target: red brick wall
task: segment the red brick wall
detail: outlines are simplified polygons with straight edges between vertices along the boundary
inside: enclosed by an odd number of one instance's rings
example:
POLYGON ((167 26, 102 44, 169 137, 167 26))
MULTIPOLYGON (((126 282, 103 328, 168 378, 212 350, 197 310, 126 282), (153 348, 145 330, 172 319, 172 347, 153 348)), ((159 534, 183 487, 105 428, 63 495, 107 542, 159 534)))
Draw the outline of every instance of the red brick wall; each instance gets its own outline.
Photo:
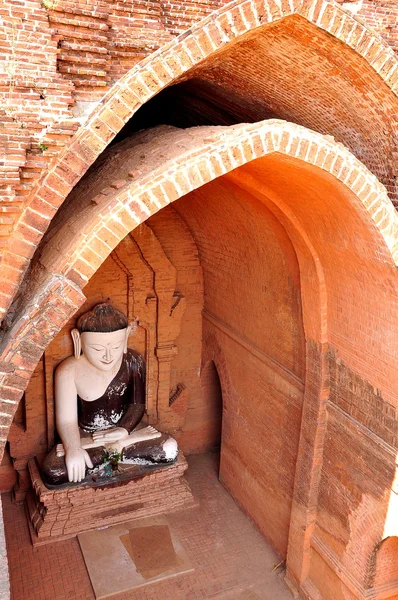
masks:
POLYGON ((362 19, 367 25, 379 33, 396 52, 398 49, 398 6, 396 0, 364 0, 360 4, 360 10, 356 14, 358 18, 362 19))
POLYGON ((398 537, 390 537, 383 541, 377 552, 376 564, 375 585, 381 585, 391 583, 395 583, 398 589, 398 537))
POLYGON ((187 223, 198 245, 204 276, 205 303, 204 322, 203 363, 213 359, 218 371, 223 394, 222 446, 220 476, 224 484, 253 519, 281 556, 286 554, 301 417, 305 360, 298 263, 290 241, 283 228, 266 208, 225 180, 214 181, 176 202, 174 206, 187 223))
MULTIPOLYGON (((57 219, 60 230, 49 235, 39 262, 29 281, 30 297, 24 298, 5 352, 13 373, 5 376, 5 398, 12 404, 22 387, 21 381, 39 355, 47 337, 81 300, 77 287, 100 266, 112 247, 142 219, 185 192, 197 190, 174 205, 196 238, 205 274, 205 334, 203 363, 213 360, 219 374, 225 401, 225 449, 221 477, 232 482, 231 489, 280 552, 286 552, 288 520, 291 508, 288 569, 323 590, 317 574, 329 570, 345 595, 343 579, 353 564, 356 578, 366 576, 364 565, 363 530, 368 531, 368 517, 380 529, 384 524, 386 510, 382 487, 387 490, 395 456, 390 439, 383 441, 376 423, 384 423, 385 409, 396 405, 394 336, 397 328, 394 310, 397 279, 392 256, 394 213, 381 186, 345 149, 328 139, 293 125, 276 122, 222 129, 200 128, 191 131, 159 130, 142 134, 131 141, 130 156, 109 153, 108 176, 98 163, 89 178, 77 188, 57 219), (322 497, 322 510, 329 525, 334 525, 333 489, 340 477, 344 482, 346 504, 338 516, 338 527, 344 536, 345 558, 339 555, 331 534, 326 550, 314 535, 320 486, 331 484, 331 496, 322 497), (361 446, 361 397, 364 392, 374 408, 365 433, 370 440, 378 439, 384 479, 376 479, 370 492, 356 504, 356 477, 366 491, 366 478, 372 476, 371 465, 361 446), (300 444, 300 379, 304 373, 300 297, 306 338, 306 384, 300 444), (275 510, 274 498, 278 498, 281 511, 272 523, 258 501, 254 490, 259 490, 270 512, 275 510), (356 476, 346 477, 338 462, 343 449, 356 476), (333 411, 346 437, 334 436, 333 411), (350 423, 357 434, 351 447, 348 434, 350 423), (231 173, 204 187, 200 186, 227 171, 231 173), (261 441, 265 459, 253 449, 261 441), (341 397, 350 400, 340 415, 341 397), (75 284, 67 287, 63 274, 69 275, 75 284), (289 439, 279 434, 291 425, 289 439), (246 422, 254 433, 248 441, 246 422), (263 444, 268 435, 273 452, 263 444), (56 304, 53 319, 48 304, 56 304), (239 376, 243 360, 247 371, 239 376), (358 459, 366 464, 358 470, 358 459), (249 489, 250 506, 245 506, 249 489)), ((380 531, 376 532, 375 543, 380 542, 380 531)))

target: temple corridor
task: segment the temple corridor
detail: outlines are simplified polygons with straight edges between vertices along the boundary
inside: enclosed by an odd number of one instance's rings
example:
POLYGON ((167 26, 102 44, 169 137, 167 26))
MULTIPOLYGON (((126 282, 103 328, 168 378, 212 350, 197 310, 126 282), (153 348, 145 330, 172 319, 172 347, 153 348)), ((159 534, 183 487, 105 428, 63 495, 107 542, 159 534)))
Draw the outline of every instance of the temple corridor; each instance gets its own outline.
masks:
MULTIPOLYGON (((272 572, 272 568, 280 562, 259 532, 238 507, 218 480, 218 456, 215 452, 189 457, 188 479, 195 497, 199 502, 198 507, 171 514, 167 518, 177 530, 182 544, 192 563, 195 571, 171 578, 114 596, 115 600, 241 600, 291 600, 291 595, 283 581, 284 572, 281 567, 272 572)), ((93 600, 94 595, 77 538, 70 539, 36 548, 32 547, 23 505, 12 504, 10 494, 3 494, 3 503, 5 530, 10 571, 11 600, 93 600)))

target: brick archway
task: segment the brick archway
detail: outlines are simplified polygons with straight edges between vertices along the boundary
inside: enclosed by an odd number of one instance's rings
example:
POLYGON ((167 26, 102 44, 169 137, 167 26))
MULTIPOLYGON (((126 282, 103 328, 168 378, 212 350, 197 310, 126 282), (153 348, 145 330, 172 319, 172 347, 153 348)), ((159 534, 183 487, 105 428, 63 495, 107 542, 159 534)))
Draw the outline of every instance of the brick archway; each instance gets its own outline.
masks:
POLYGON ((189 70, 219 52, 229 44, 251 32, 294 15, 301 18, 333 36, 358 54, 394 94, 397 89, 397 60, 392 50, 381 39, 374 36, 367 28, 338 6, 322 0, 311 2, 296 0, 281 2, 240 0, 230 4, 204 20, 189 31, 144 60, 118 81, 104 97, 83 127, 78 131, 67 148, 56 158, 49 171, 41 178, 11 236, 8 250, 2 257, 3 292, 0 308, 2 315, 6 314, 36 247, 54 215, 69 192, 94 161, 141 105, 165 87, 186 77, 189 70))
MULTIPOLYGON (((128 232, 166 205, 228 173, 233 185, 250 186, 250 171, 241 181, 238 169, 267 157, 277 166, 305 165, 310 177, 327 176, 329 187, 344 190, 344 198, 377 247, 377 254, 371 260, 380 261, 391 270, 398 260, 397 236, 398 218, 383 186, 349 151, 329 138, 293 124, 275 120, 252 124, 226 128, 199 128, 183 131, 172 128, 163 128, 143 133, 135 140, 138 150, 131 166, 117 146, 110 150, 110 168, 94 175, 94 184, 89 178, 71 195, 63 213, 47 236, 40 251, 40 268, 33 271, 28 283, 29 291, 3 344, 1 424, 5 443, 8 429, 20 397, 28 382, 37 361, 48 342, 84 301, 83 287, 111 251, 128 232), (152 150, 153 170, 144 169, 145 145, 152 150), (61 249, 57 246, 60 239, 69 240, 61 249)), ((293 585, 304 584, 308 577, 311 540, 320 482, 328 396, 327 369, 327 343, 329 336, 328 290, 319 246, 314 236, 310 235, 292 204, 288 205, 281 194, 264 191, 294 242, 302 271, 305 331, 308 338, 306 396, 304 402, 301 433, 302 449, 297 461, 296 482, 292 511, 288 563, 293 585)), ((313 221, 320 219, 314 211, 313 221)))
POLYGON ((133 228, 166 205, 196 188, 255 159, 275 152, 298 159, 327 171, 352 191, 377 228, 391 254, 394 263, 398 265, 398 248, 397 244, 398 218, 384 188, 372 174, 342 146, 323 136, 296 125, 279 121, 267 121, 260 123, 230 128, 203 129, 204 143, 200 150, 195 146, 192 152, 186 152, 183 156, 173 157, 160 168, 135 182, 134 174, 126 180, 109 181, 105 189, 100 190, 91 200, 95 207, 88 216, 89 228, 58 265, 59 271, 81 287, 96 270, 103 259, 125 234, 120 223, 126 231, 133 228))
MULTIPOLYGON (((5 412, 0 416, 4 434, 0 438, 5 444, 7 431, 20 397, 24 390, 39 358, 50 340, 84 301, 83 287, 109 254, 127 234, 150 216, 171 202, 197 188, 258 158, 276 153, 296 159, 328 173, 352 192, 356 210, 367 215, 373 230, 385 247, 381 251, 390 264, 398 264, 398 217, 381 183, 346 149, 329 138, 296 125, 278 121, 267 121, 250 125, 242 125, 229 128, 199 128, 193 132, 165 128, 166 142, 156 131, 142 136, 158 137, 160 148, 170 147, 169 157, 162 153, 160 161, 151 172, 141 171, 138 163, 135 171, 124 179, 108 179, 104 188, 96 186, 82 203, 78 198, 75 211, 63 227, 56 227, 42 251, 41 261, 47 271, 47 276, 33 274, 29 295, 18 310, 17 318, 2 343, 2 401, 5 412), (193 134, 196 140, 192 151, 186 151, 185 139, 191 143, 193 134), (57 250, 58 239, 69 239, 67 243, 57 250)), ((327 299, 323 271, 316 249, 298 220, 279 198, 275 198, 280 213, 284 215, 312 261, 317 280, 319 319, 308 321, 306 328, 308 336, 322 343, 327 340, 327 299)))

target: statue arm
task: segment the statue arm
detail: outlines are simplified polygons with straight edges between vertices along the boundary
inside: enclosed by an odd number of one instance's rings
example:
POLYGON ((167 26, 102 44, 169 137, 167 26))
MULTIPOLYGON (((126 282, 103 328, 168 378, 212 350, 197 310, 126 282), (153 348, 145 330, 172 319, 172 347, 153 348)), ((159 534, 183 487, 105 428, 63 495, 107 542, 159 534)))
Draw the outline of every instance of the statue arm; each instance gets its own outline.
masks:
POLYGON ((130 404, 118 425, 123 428, 127 430, 128 434, 130 434, 143 418, 145 411, 145 404, 130 404))
POLYGON ((137 360, 138 368, 134 375, 133 397, 131 398, 131 402, 119 423, 119 426, 125 428, 129 434, 131 433, 143 418, 145 411, 145 364, 143 359, 140 355, 137 360))
POLYGON ((75 383, 73 359, 66 359, 58 368, 55 375, 55 389, 56 423, 57 429, 62 441, 65 453, 65 461, 68 473, 69 481, 77 482, 84 478, 86 465, 90 468, 92 468, 91 460, 87 452, 81 448, 80 434, 78 425, 77 404, 77 391, 75 383))
POLYGON ((127 439, 138 424, 141 421, 145 411, 145 404, 130 404, 119 423, 118 426, 112 429, 104 431, 93 432, 92 437, 94 441, 94 445, 98 445, 107 444, 127 439))

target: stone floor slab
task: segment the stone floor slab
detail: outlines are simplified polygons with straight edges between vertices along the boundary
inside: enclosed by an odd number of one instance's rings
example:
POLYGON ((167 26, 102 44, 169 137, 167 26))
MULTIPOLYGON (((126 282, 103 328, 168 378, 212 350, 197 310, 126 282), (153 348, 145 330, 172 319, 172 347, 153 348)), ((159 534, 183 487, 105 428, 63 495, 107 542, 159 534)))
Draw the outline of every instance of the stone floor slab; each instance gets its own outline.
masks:
POLYGON ((171 527, 166 517, 162 516, 149 518, 126 523, 106 529, 79 534, 78 539, 93 588, 97 600, 101 600, 122 592, 133 591, 137 588, 189 572, 193 570, 192 564, 180 542, 175 529, 171 527))

